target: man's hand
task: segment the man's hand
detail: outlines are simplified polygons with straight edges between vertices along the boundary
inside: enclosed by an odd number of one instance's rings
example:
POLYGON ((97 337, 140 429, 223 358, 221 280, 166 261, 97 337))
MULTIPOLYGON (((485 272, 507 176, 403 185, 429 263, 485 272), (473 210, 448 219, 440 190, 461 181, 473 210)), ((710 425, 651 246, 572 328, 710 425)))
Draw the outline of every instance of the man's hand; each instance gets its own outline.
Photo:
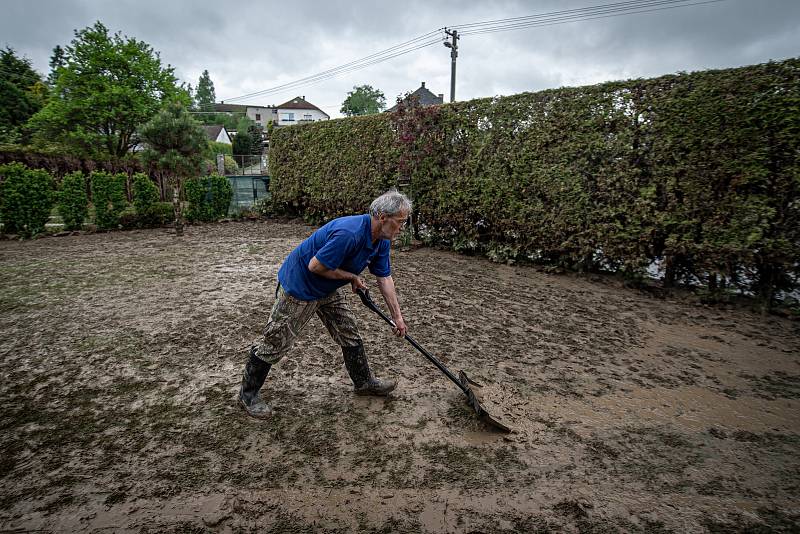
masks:
POLYGON ((366 290, 368 288, 367 287, 363 279, 358 276, 356 276, 350 281, 353 293, 357 293, 358 288, 366 290))
POLYGON ((394 335, 398 337, 405 337, 407 331, 407 327, 402 317, 397 318, 399 319, 394 319, 395 326, 393 330, 394 335))
POLYGON ((398 337, 404 337, 407 333, 407 327, 402 316, 399 305, 392 276, 386 277, 377 277, 378 286, 391 313, 392 319, 395 324, 393 331, 394 335, 398 337))

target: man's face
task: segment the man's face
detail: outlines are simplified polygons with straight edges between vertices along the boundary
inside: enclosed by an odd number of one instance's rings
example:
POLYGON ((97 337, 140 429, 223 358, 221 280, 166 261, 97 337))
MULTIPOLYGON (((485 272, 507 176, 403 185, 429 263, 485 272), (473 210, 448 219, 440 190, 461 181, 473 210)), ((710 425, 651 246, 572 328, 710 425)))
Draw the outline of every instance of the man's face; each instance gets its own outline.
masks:
POLYGON ((382 227, 382 238, 393 240, 402 232, 408 218, 408 211, 401 211, 400 213, 393 215, 381 215, 382 227))

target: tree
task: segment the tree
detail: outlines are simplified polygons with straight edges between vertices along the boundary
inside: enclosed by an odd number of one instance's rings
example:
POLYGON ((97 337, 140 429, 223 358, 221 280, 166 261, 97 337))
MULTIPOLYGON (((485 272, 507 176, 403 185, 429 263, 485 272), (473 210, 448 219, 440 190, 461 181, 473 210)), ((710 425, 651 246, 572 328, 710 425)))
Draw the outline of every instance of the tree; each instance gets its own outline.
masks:
POLYGON ((176 233, 179 236, 183 235, 183 223, 180 202, 180 193, 184 180, 199 174, 203 159, 203 154, 207 146, 206 133, 199 123, 193 119, 181 102, 177 101, 168 104, 141 128, 141 138, 148 145, 142 156, 146 162, 155 166, 166 174, 171 183, 173 191, 173 204, 176 233))
POLYGON ((386 109, 386 101, 383 92, 368 85, 353 86, 353 91, 348 92, 348 95, 339 111, 347 116, 357 116, 377 113, 386 109))
POLYGON ((20 128, 43 106, 47 96, 47 91, 39 74, 33 70, 30 60, 26 58, 18 58, 12 48, 0 49, 0 139, 7 141, 17 141, 20 137, 20 128))
POLYGON ((51 69, 47 81, 50 86, 54 87, 58 78, 60 69, 66 66, 65 50, 58 44, 54 49, 49 61, 49 65, 51 69))
POLYGON ((188 100, 188 95, 177 86, 172 66, 163 67, 159 55, 146 43, 117 34, 111 35, 102 23, 97 22, 92 26, 75 32, 75 37, 64 53, 65 65, 59 69, 53 96, 44 108, 32 118, 29 124, 42 140, 61 142, 76 149, 80 154, 91 157, 106 155, 122 157, 138 144, 136 133, 138 126, 148 121, 159 109, 163 102, 178 99, 188 100))
POLYGON ((215 95, 214 85, 210 78, 208 70, 204 70, 199 80, 195 93, 195 100, 199 111, 208 112, 214 111, 215 95))
POLYGON ((251 150, 250 154, 254 155, 258 155, 262 154, 263 150, 263 130, 260 126, 255 124, 248 125, 248 133, 251 138, 251 150))
POLYGON ((234 156, 247 156, 252 155, 253 139, 249 132, 246 130, 244 131, 238 131, 232 142, 232 151, 234 156))

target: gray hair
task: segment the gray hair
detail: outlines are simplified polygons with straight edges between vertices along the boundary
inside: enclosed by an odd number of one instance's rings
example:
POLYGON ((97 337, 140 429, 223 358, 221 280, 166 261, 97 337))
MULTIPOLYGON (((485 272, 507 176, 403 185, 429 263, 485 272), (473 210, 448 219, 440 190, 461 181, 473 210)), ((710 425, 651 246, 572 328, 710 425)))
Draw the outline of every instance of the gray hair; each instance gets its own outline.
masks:
POLYGON ((370 215, 377 217, 383 214, 393 216, 403 211, 410 212, 412 208, 412 202, 408 197, 395 189, 391 189, 374 200, 370 206, 370 215))

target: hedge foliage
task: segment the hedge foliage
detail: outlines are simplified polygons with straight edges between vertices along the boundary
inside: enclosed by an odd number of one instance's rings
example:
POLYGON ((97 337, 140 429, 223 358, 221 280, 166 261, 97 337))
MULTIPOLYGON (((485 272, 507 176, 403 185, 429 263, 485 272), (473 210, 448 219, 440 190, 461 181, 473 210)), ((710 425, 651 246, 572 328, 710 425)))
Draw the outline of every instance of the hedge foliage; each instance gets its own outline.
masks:
POLYGON ((713 290, 724 285, 755 293, 769 303, 778 290, 797 287, 800 264, 800 58, 742 68, 691 73, 467 101, 431 108, 402 104, 396 113, 332 121, 276 130, 272 135, 270 158, 274 209, 302 214, 315 221, 364 210, 374 195, 404 182, 415 200, 417 225, 426 239, 464 251, 486 254, 500 261, 535 260, 584 270, 606 268, 638 276, 658 265, 668 284, 681 281, 705 284, 713 290))
POLYGON ((132 194, 136 217, 136 226, 143 227, 160 226, 165 222, 159 209, 160 193, 158 188, 148 175, 141 173, 137 173, 133 175, 132 186, 132 194))
POLYGON ((277 213, 300 214, 314 221, 364 211, 374 197, 395 184, 399 154, 388 114, 382 114, 315 123, 298 127, 275 129, 270 148, 271 189, 273 208, 277 213))
POLYGON ((3 232, 7 234, 18 234, 24 237, 30 237, 43 232, 51 212, 55 198, 53 177, 46 171, 39 169, 30 169, 20 163, 11 163, 0 166, 0 219, 3 224, 3 232))
POLYGON ((28 146, 10 145, 0 145, 0 164, 15 162, 21 163, 31 168, 42 168, 58 179, 71 172, 80 171, 87 175, 94 171, 100 170, 113 173, 124 172, 131 174, 135 172, 146 172, 146 168, 134 155, 119 159, 89 159, 72 154, 65 148, 33 148, 28 146))
POLYGON ((95 223, 99 229, 117 229, 120 224, 120 215, 127 206, 126 189, 127 175, 123 173, 112 174, 102 171, 91 172, 90 178, 92 186, 92 198, 95 209, 95 223))
POLYGON ((64 223, 66 230, 80 230, 84 221, 88 214, 88 207, 89 201, 87 191, 87 183, 86 178, 83 173, 79 171, 75 171, 64 176, 58 193, 58 202, 57 206, 64 223))
POLYGON ((185 216, 188 221, 202 221, 207 222, 216 221, 226 216, 233 196, 233 189, 228 179, 223 176, 213 174, 208 176, 192 178, 186 181, 184 185, 185 198, 190 203, 185 212, 185 216))

